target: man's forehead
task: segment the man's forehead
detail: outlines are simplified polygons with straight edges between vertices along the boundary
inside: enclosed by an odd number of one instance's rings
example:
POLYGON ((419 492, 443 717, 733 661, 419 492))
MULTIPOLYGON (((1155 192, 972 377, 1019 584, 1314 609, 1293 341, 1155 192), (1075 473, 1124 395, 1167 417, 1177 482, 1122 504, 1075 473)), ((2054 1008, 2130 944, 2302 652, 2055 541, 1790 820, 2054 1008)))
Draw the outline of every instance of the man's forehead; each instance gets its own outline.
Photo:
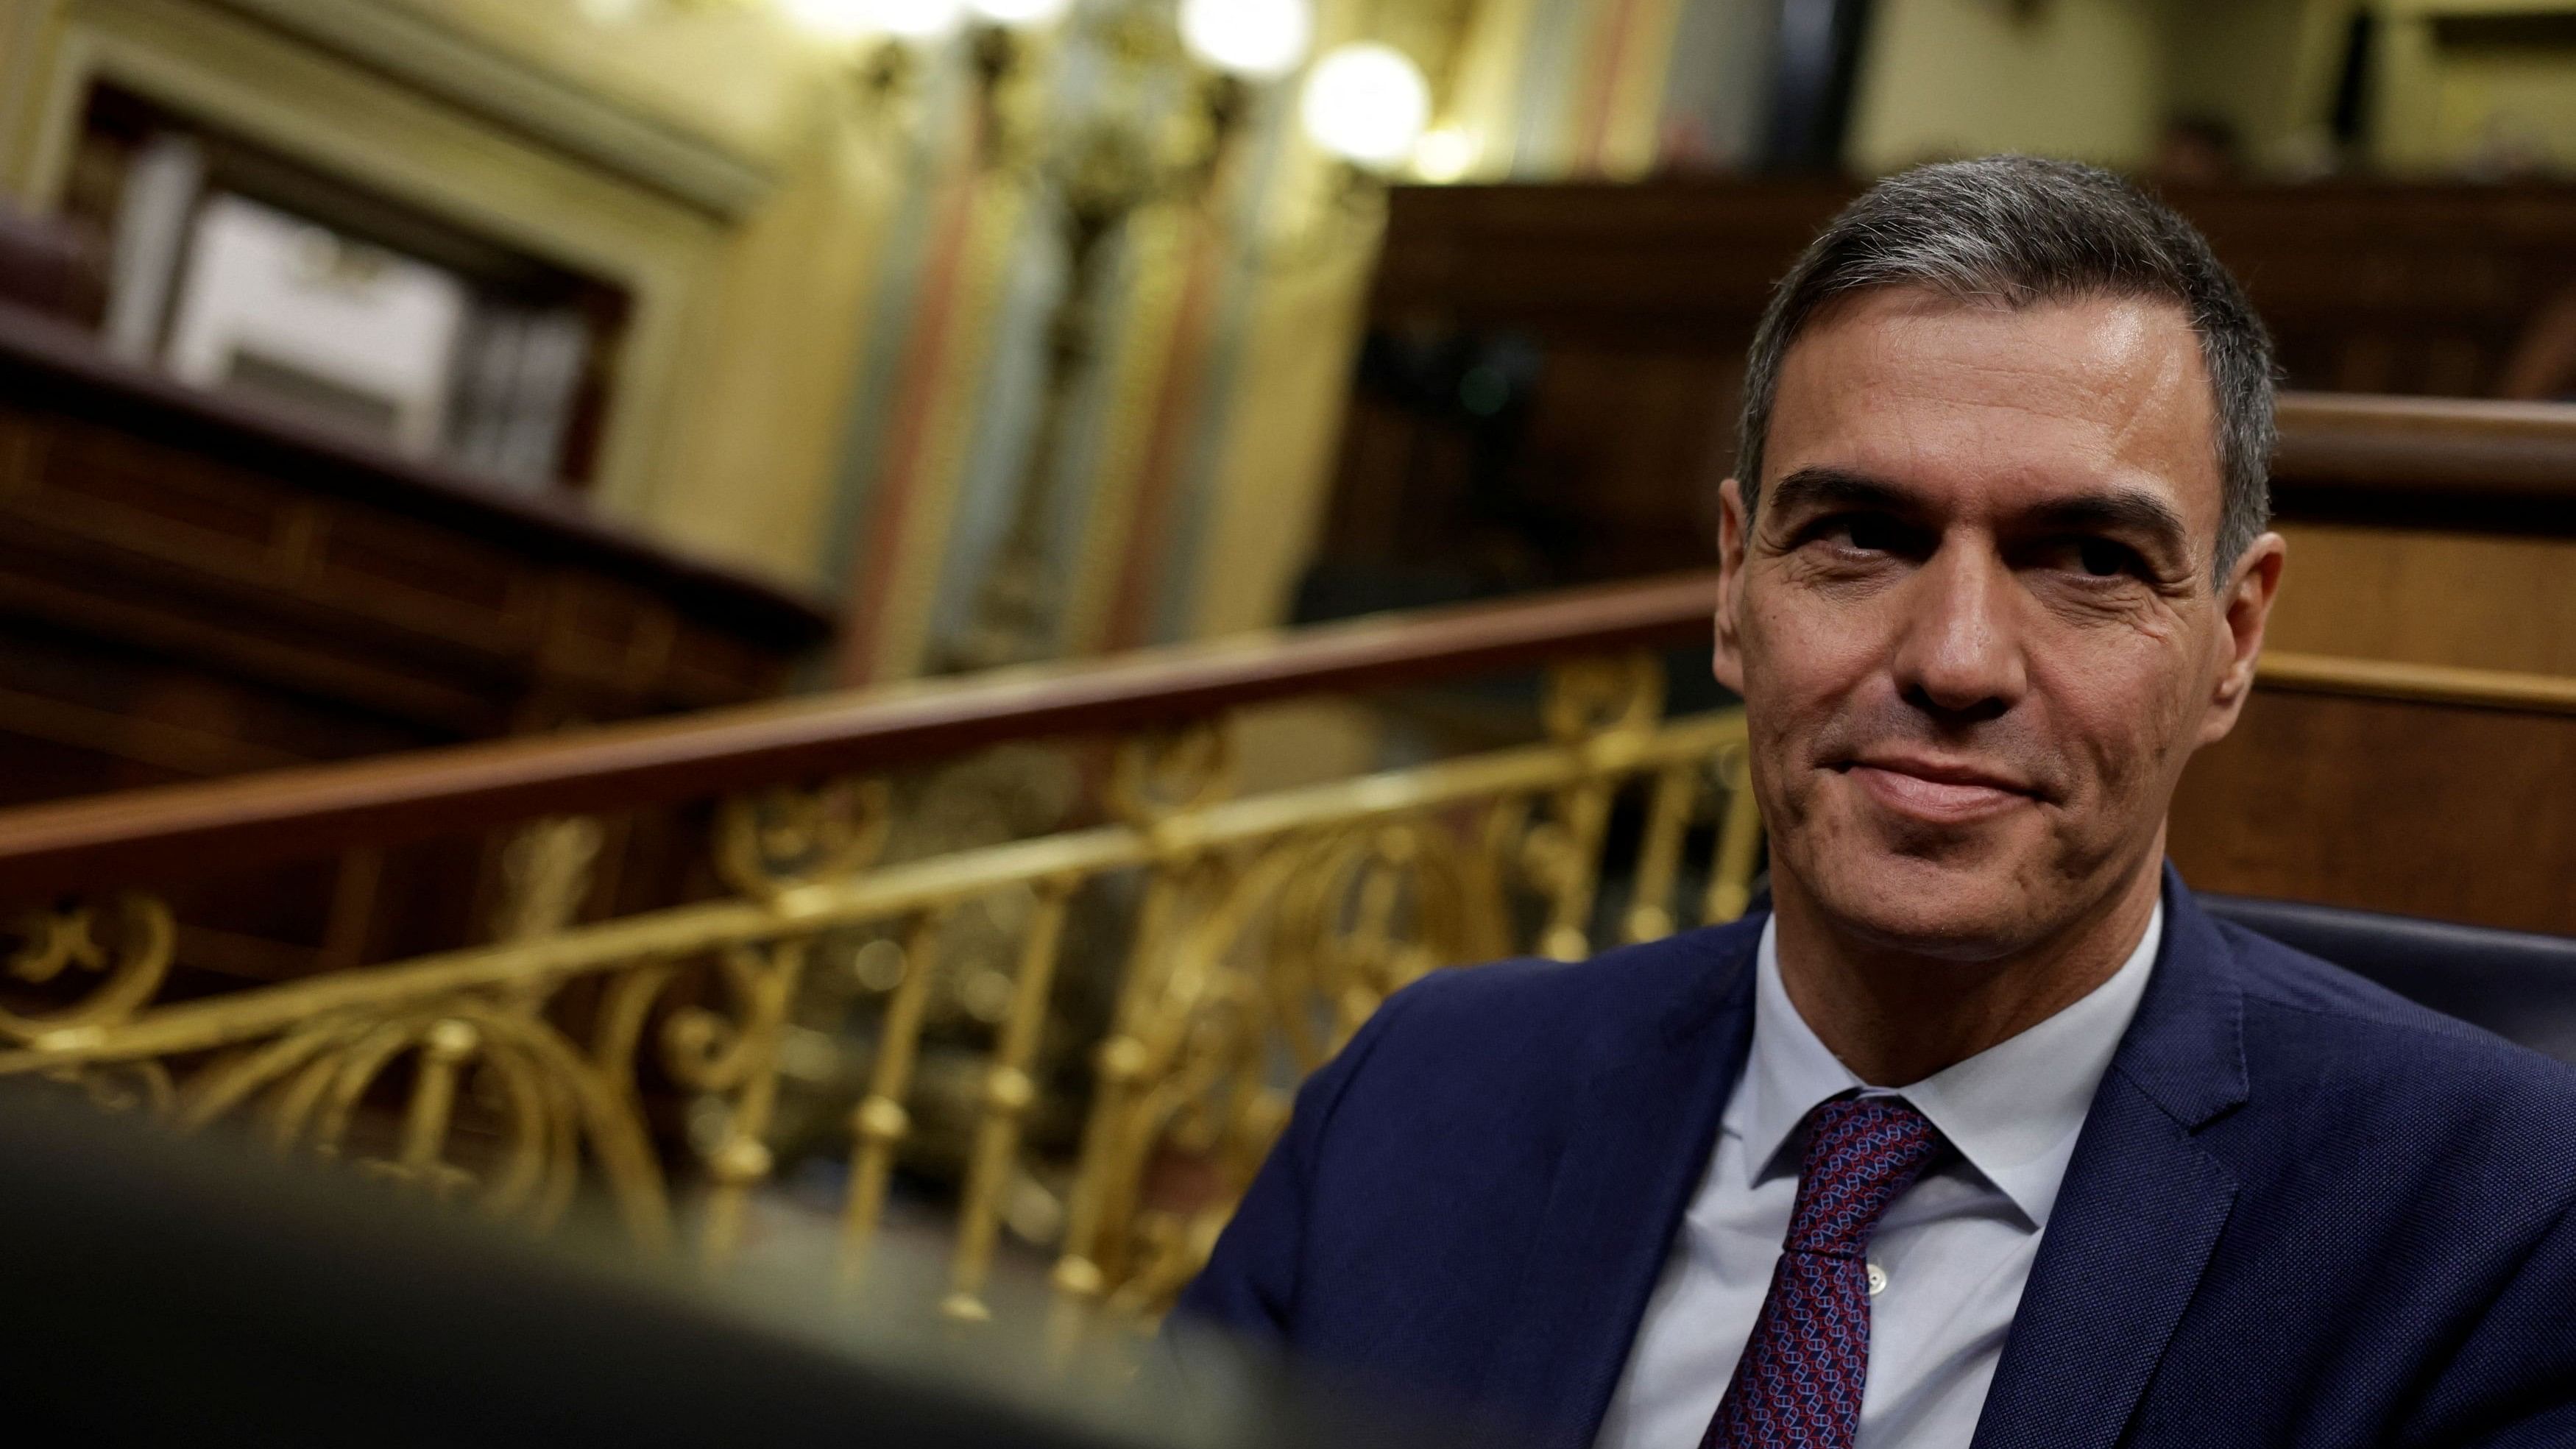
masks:
POLYGON ((1823 468, 1881 478, 1966 504, 2010 507, 2069 492, 2115 485, 2163 492, 2193 523, 2214 529, 2220 493, 2216 409, 2196 336, 2179 306, 2153 299, 2090 296, 2011 307, 1908 289, 1882 289, 1843 299, 1811 321, 1784 360, 1765 456, 1765 474, 1775 480, 1802 469, 1823 468))

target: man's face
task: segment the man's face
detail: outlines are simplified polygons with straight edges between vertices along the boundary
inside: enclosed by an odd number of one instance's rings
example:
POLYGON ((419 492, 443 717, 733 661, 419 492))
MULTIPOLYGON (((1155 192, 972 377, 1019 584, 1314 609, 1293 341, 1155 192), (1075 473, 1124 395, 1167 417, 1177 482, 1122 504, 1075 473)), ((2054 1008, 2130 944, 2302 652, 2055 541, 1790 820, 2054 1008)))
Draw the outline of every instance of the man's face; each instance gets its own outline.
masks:
POLYGON ((2039 945, 2153 878, 2169 799, 2190 751, 2228 731, 2249 683, 2283 549, 2269 534, 2212 587, 2221 498, 2214 403, 2196 337, 2179 307, 2149 300, 2091 299, 2010 310, 1892 288, 1844 300, 1811 322, 1784 360, 1765 456, 1766 480, 1749 530, 1737 483, 1726 484, 1716 675, 1746 698, 1755 787, 1770 834, 1775 873, 1844 930, 1883 946, 1962 959, 1989 959, 2039 945))

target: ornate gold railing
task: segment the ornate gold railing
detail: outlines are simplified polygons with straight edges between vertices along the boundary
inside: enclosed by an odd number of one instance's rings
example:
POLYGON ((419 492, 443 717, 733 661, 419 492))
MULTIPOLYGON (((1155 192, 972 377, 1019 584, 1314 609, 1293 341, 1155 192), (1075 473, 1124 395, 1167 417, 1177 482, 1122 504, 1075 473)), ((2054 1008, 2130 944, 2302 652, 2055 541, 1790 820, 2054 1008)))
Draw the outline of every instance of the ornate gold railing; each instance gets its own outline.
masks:
POLYGON ((1691 579, 1028 675, 0 813, 0 877, 26 900, 0 1017, 0 1074, 48 1076, 186 1129, 236 1122, 274 1149, 314 1151, 500 1218, 551 1228, 594 1199, 637 1246, 723 1264, 770 1240, 782 1157, 831 1180, 839 1273, 859 1283, 895 1209, 944 1241, 947 1311, 979 1318, 1000 1255, 1052 1262, 1050 1281, 1069 1300, 1150 1316, 1188 1277, 1283 1122, 1291 1093, 1391 991, 1432 968, 1529 951, 1565 958, 1742 911, 1759 847, 1736 712, 1666 719, 1654 645, 1703 629, 1710 581, 1691 579), (254 982, 192 966, 186 917, 148 888, 337 859, 333 900, 399 869, 404 842, 463 830, 485 838, 481 942, 254 982), (1311 786, 1237 794, 1229 711, 1291 697, 1539 664, 1553 670, 1530 741, 1311 786), (649 835, 683 886, 637 910, 600 885, 649 835), (1025 819, 958 828, 960 794, 1025 819), (1005 748, 925 773, 914 767, 968 742, 1005 748), (846 1123, 827 1155, 812 1123, 846 1123))

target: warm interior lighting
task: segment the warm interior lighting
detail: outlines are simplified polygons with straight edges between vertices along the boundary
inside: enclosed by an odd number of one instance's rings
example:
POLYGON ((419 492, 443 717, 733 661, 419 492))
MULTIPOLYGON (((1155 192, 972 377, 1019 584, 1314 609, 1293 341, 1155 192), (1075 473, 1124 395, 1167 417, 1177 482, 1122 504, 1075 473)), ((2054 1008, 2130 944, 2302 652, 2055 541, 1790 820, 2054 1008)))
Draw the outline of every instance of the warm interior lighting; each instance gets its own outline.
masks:
POLYGON ((851 40, 880 33, 909 43, 926 44, 943 39, 961 27, 966 15, 964 0, 778 0, 779 7, 789 20, 801 28, 826 39, 851 40))
POLYGON ((614 27, 632 24, 641 18, 647 0, 577 0, 577 8, 585 19, 596 25, 614 27))
POLYGON ((1178 18, 1182 37, 1192 54, 1215 69, 1254 80, 1274 80, 1291 72, 1304 58, 1312 36, 1311 0, 1183 0, 1178 18))
POLYGON ((1416 175, 1426 181, 1444 184, 1461 180, 1473 168, 1481 150, 1476 137, 1464 127, 1451 125, 1436 127, 1424 133, 1413 149, 1413 167, 1416 175))
POLYGON ((854 39, 877 29, 874 0, 780 0, 780 9, 791 22, 800 28, 828 39, 854 39))
POLYGON ((1419 68, 1400 51, 1379 43, 1357 43, 1338 47, 1319 59, 1305 86, 1300 115, 1307 134, 1325 151, 1370 171, 1388 171, 1404 163, 1423 133, 1430 111, 1429 87, 1419 68))
POLYGON ((1034 28, 1050 24, 1059 18, 1070 8, 1071 0, 967 0, 968 8, 980 19, 1008 28, 1034 28))

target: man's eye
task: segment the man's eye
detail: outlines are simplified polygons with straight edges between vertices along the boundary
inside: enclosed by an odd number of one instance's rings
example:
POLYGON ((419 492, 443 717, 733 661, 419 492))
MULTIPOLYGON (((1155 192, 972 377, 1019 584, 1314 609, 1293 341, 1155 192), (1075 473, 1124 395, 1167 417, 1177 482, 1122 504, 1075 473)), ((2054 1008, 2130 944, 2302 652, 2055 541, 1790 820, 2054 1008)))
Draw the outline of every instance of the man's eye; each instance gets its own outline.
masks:
POLYGON ((2139 571, 2137 555, 2124 545, 2101 539, 2088 539, 2077 542, 2074 558, 2082 572, 2093 577, 2110 577, 2139 571))
POLYGON ((1828 521, 1818 532, 1822 537, 1854 549, 1873 552, 1884 552, 1896 550, 1902 542, 1902 532, 1891 520, 1861 516, 1847 516, 1828 521))

